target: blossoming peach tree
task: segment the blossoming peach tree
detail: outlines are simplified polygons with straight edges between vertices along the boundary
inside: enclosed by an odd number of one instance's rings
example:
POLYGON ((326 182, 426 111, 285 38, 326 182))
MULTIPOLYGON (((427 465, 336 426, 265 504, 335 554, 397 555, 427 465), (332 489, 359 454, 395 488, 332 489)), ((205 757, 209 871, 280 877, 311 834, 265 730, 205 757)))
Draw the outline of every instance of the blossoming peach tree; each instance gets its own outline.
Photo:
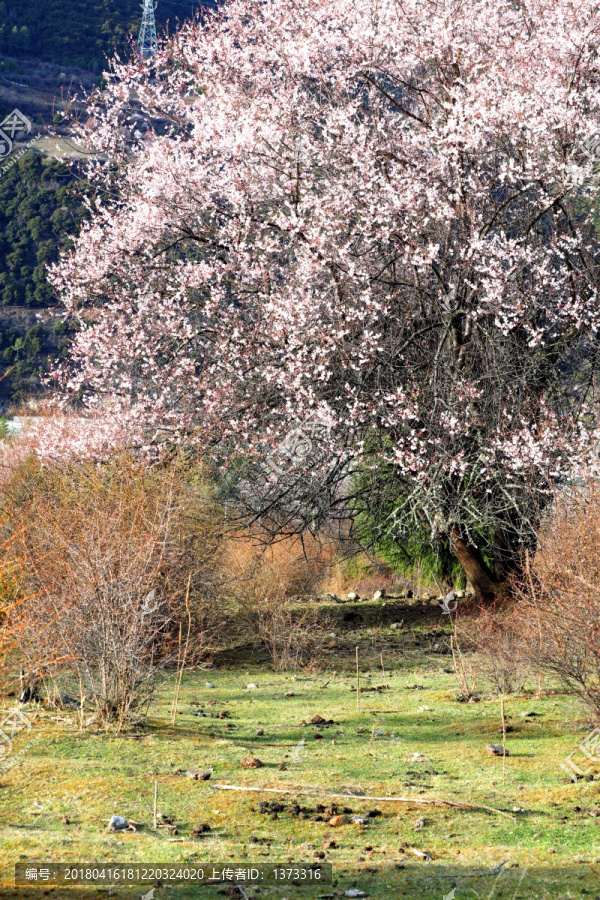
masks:
POLYGON ((60 297, 79 328, 68 363, 56 370, 57 390, 65 402, 75 396, 94 422, 106 421, 147 452, 195 442, 211 449, 253 515, 277 528, 317 527, 348 515, 371 522, 371 533, 400 542, 417 528, 455 553, 480 596, 495 596, 533 540, 541 512, 557 489, 594 465, 596 374, 599 358, 599 243, 595 225, 596 147, 600 142, 600 12, 595 0, 229 0, 211 20, 186 24, 150 59, 115 64, 102 95, 92 98, 87 140, 101 155, 94 174, 103 190, 90 222, 52 275, 60 297))

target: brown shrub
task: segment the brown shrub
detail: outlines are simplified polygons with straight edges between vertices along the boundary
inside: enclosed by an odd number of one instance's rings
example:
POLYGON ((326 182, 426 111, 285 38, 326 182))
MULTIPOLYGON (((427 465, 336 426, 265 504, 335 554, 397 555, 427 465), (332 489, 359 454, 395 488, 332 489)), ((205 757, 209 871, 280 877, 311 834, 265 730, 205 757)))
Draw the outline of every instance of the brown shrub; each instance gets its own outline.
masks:
POLYGON ((497 693, 502 694, 516 693, 521 691, 531 670, 528 641, 524 637, 518 621, 515 616, 512 602, 498 606, 484 607, 469 610, 466 616, 461 615, 457 623, 457 631, 463 648, 471 652, 469 663, 471 669, 477 678, 482 676, 489 681, 497 693))
POLYGON ((233 620, 251 641, 257 640, 268 651, 275 669, 280 670, 313 664, 322 651, 323 631, 317 620, 317 610, 306 603, 318 590, 336 558, 336 548, 331 542, 319 540, 309 535, 302 538, 292 536, 271 544, 262 544, 259 535, 231 535, 223 552, 223 574, 222 591, 229 594, 233 620))
POLYGON ((29 675, 30 690, 36 690, 42 675, 53 677, 72 672, 101 723, 122 726, 151 699, 157 671, 174 659, 180 621, 193 622, 188 662, 204 649, 216 624, 210 571, 219 547, 220 519, 218 508, 200 478, 194 484, 178 465, 152 470, 123 454, 103 465, 86 462, 64 467, 42 465, 30 458, 15 467, 5 486, 3 506, 5 539, 11 541, 11 555, 19 598, 6 612, 3 651, 12 661, 16 649, 29 675))
POLYGON ((514 610, 514 626, 520 633, 536 666, 542 671, 557 676, 567 687, 576 692, 600 717, 600 494, 596 485, 591 482, 572 496, 559 501, 540 532, 538 551, 522 582, 518 587, 519 601, 514 610))

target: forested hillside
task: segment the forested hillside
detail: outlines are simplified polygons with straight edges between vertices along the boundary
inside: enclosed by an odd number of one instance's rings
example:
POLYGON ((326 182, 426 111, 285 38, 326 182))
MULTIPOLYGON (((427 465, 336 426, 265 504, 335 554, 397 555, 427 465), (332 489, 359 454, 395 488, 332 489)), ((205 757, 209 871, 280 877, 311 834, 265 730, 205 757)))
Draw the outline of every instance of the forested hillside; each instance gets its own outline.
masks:
POLYGON ((86 184, 77 180, 77 173, 60 162, 32 150, 0 178, 0 396, 17 400, 35 391, 40 368, 45 368, 49 354, 53 358, 60 347, 64 326, 48 308, 54 305, 53 293, 46 279, 46 267, 57 259, 59 250, 68 246, 85 213, 81 197, 86 184))
MULTIPOLYGON (((32 151, 0 175, 0 405, 29 396, 39 390, 39 374, 62 348, 64 327, 52 308, 54 300, 46 278, 46 267, 57 259, 60 249, 68 245, 83 216, 82 186, 74 167, 32 151)), ((56 111, 62 108, 63 97, 91 90, 97 77, 113 53, 128 54, 132 35, 137 37, 142 15, 139 0, 21 0, 0 0, 0 119, 17 107, 42 131, 57 118, 56 111)), ((201 0, 158 0, 156 18, 159 33, 185 19, 199 9, 201 0)), ((214 6, 214 0, 206 0, 203 6, 214 6)))
MULTIPOLYGON (((74 3, 69 0, 0 0, 0 54, 18 57, 33 57, 66 66, 75 66, 97 72, 106 65, 106 58, 116 49, 120 54, 127 50, 129 34, 137 34, 141 18, 140 0, 80 0, 74 3)), ((159 0, 156 11, 157 27, 163 30, 168 20, 173 26, 177 19, 186 19, 199 5, 198 0, 159 0)))

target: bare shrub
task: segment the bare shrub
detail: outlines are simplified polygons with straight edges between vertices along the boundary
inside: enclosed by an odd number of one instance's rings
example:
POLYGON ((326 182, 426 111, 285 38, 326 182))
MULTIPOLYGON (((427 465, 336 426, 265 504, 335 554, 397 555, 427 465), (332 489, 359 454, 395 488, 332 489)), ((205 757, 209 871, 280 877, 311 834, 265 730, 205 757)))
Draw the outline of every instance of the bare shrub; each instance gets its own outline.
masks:
POLYGON ((5 647, 17 648, 31 677, 72 672, 100 722, 121 727, 144 708, 152 696, 157 672, 174 659, 181 620, 193 619, 190 660, 204 648, 215 624, 208 621, 216 608, 211 594, 210 569, 219 546, 219 513, 207 489, 191 484, 177 465, 151 471, 124 454, 105 464, 82 463, 65 467, 42 466, 30 458, 17 467, 7 485, 3 512, 10 517, 14 564, 19 580, 20 599, 6 615, 5 647))
POLYGON ((324 632, 317 619, 316 610, 292 604, 280 595, 272 594, 264 597, 257 603, 255 610, 257 631, 259 638, 271 657, 273 668, 277 671, 293 670, 314 664, 321 652, 324 640, 324 632))
POLYGON ((498 694, 510 694, 522 691, 526 680, 531 670, 528 645, 522 634, 514 615, 512 605, 495 605, 491 607, 483 607, 469 613, 468 617, 461 617, 457 629, 464 647, 472 652, 469 663, 476 676, 482 676, 490 682, 498 694))
POLYGON ((236 600, 235 618, 238 624, 245 627, 247 635, 256 640, 268 651, 275 669, 279 671, 312 664, 321 653, 323 642, 323 630, 318 624, 317 610, 309 606, 306 601, 315 594, 335 559, 336 549, 331 543, 308 536, 301 540, 297 535, 265 546, 256 535, 230 537, 223 558, 229 592, 236 600))
POLYGON ((520 603, 514 607, 515 628, 519 630, 527 645, 530 656, 539 670, 559 677, 566 686, 577 693, 600 718, 600 495, 595 484, 591 483, 571 497, 560 499, 541 531, 538 550, 531 565, 527 564, 525 577, 518 589, 520 603))

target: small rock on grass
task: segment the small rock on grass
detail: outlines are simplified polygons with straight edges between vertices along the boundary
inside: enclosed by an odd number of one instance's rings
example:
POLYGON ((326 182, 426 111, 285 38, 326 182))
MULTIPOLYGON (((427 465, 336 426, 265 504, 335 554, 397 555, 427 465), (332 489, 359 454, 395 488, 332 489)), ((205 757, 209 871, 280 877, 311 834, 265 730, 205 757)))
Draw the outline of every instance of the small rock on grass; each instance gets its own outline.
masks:
POLYGON ((425 827, 425 820, 422 816, 415 821, 414 826, 415 829, 421 829, 425 827))
POLYGON ((333 827, 338 827, 343 826, 349 824, 351 820, 348 815, 337 815, 332 817, 329 821, 329 825, 333 827))
POLYGON ((190 770, 186 773, 187 777, 193 780, 198 780, 205 781, 210 780, 211 776, 211 771, 190 770))
POLYGON ((191 832, 191 837, 194 838, 199 836, 203 834, 210 833, 212 828, 206 823, 201 823, 193 828, 191 832))
POLYGON ((510 754, 508 750, 499 744, 489 744, 485 747, 488 754, 498 756, 509 756, 510 754))
POLYGON ((136 827, 123 816, 111 816, 108 826, 108 831, 137 831, 136 827))
POLYGON ((365 898, 369 896, 367 893, 362 891, 358 889, 350 889, 345 891, 344 896, 350 898, 365 898))
POLYGON ((433 857, 429 851, 412 848, 411 852, 420 859, 425 860, 431 860, 433 857))
POLYGON ((254 756, 250 756, 241 760, 241 764, 243 768, 250 769, 254 769, 264 767, 264 764, 261 760, 254 756))

